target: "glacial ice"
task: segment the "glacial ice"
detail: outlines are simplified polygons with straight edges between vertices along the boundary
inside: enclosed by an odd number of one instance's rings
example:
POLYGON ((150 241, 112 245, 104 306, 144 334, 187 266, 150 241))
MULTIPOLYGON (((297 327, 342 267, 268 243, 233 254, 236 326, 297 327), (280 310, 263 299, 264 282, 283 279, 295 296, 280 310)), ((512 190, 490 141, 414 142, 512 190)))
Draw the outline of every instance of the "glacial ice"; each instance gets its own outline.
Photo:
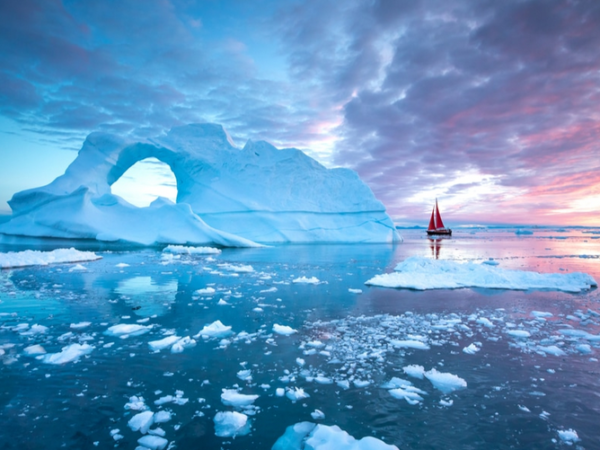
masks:
POLYGON ((0 225, 0 233, 18 236, 88 239, 111 242, 118 241, 142 244, 215 245, 226 247, 248 247, 263 243, 386 243, 402 241, 383 205, 353 171, 343 168, 327 169, 296 148, 278 149, 263 141, 248 141, 242 149, 236 147, 224 129, 217 124, 195 124, 174 128, 165 135, 140 141, 129 141, 109 134, 93 133, 87 137, 77 157, 64 174, 45 186, 16 193, 9 202, 13 212, 11 220, 0 225), (171 167, 177 181, 178 195, 176 204, 159 196, 149 207, 138 208, 111 192, 111 187, 134 163, 153 156, 171 167))
POLYGON ((62 348, 61 352, 46 354, 38 357, 43 363, 56 365, 76 361, 82 356, 89 354, 96 348, 87 344, 78 344, 76 343, 62 348))
POLYGON ((231 326, 226 326, 219 320, 216 321, 203 327, 203 328, 198 334, 193 337, 197 338, 201 337, 206 338, 219 338, 226 337, 233 334, 231 326))
POLYGON ((225 412, 219 412, 214 416, 215 430, 215 435, 219 437, 229 437, 242 436, 250 432, 250 423, 247 415, 234 411, 229 411, 225 412))
POLYGON ((58 249, 51 251, 47 251, 27 250, 19 252, 14 252, 0 253, 0 268, 4 269, 18 267, 22 267, 38 265, 44 265, 60 263, 67 263, 91 261, 103 258, 92 252, 84 251, 80 251, 73 248, 67 249, 58 249))
POLYGON ((478 264, 471 262, 462 263, 453 261, 439 260, 414 256, 407 258, 396 266, 393 273, 377 275, 366 282, 367 285, 396 288, 406 288, 419 290, 438 289, 448 289, 472 287, 519 290, 538 289, 545 289, 569 292, 580 292, 599 285, 590 275, 578 272, 566 273, 543 273, 505 269, 494 266, 478 264))
POLYGON ((237 390, 233 389, 224 389, 221 395, 221 399, 224 405, 228 406, 232 406, 236 408, 242 408, 250 405, 260 396, 254 395, 241 394, 237 390))
POLYGON ((331 426, 306 422, 302 422, 288 427, 285 432, 276 442, 273 446, 272 450, 380 450, 399 450, 396 446, 387 444, 376 438, 368 436, 361 439, 357 440, 346 432, 335 425, 331 426))

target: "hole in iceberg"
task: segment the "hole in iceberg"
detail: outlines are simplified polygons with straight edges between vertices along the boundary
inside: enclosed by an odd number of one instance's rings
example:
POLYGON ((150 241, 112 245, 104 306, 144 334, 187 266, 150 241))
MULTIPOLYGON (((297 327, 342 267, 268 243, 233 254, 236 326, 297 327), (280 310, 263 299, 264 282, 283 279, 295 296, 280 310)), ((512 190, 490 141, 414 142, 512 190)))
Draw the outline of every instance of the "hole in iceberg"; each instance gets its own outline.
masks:
POLYGON ((138 207, 147 207, 158 197, 164 197, 176 204, 177 192, 177 182, 174 174, 168 164, 164 163, 153 157, 139 161, 131 166, 111 187, 112 194, 119 196, 128 202, 138 207))

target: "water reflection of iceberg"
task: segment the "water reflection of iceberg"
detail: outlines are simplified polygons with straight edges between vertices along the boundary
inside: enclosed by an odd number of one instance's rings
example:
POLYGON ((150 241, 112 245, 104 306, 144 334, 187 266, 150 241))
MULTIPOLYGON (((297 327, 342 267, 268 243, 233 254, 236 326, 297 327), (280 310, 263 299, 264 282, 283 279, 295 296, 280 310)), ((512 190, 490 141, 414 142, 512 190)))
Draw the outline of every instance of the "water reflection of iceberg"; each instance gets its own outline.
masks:
POLYGON ((178 280, 172 280, 162 284, 158 284, 149 276, 139 276, 119 282, 119 286, 115 289, 115 293, 121 296, 124 301, 133 308, 135 314, 142 317, 149 317, 155 315, 159 316, 164 315, 169 308, 171 304, 175 302, 178 285, 178 280))

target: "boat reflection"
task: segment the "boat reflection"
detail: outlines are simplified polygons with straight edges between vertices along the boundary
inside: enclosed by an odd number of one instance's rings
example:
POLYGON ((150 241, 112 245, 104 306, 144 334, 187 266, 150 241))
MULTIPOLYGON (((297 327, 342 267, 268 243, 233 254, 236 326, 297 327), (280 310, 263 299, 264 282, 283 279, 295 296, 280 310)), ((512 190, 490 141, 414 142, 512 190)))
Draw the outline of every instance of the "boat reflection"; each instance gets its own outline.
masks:
POLYGON ((442 246, 442 241, 446 239, 446 237, 437 236, 435 237, 428 236, 429 244, 430 244, 431 254, 435 259, 439 259, 440 253, 442 246))

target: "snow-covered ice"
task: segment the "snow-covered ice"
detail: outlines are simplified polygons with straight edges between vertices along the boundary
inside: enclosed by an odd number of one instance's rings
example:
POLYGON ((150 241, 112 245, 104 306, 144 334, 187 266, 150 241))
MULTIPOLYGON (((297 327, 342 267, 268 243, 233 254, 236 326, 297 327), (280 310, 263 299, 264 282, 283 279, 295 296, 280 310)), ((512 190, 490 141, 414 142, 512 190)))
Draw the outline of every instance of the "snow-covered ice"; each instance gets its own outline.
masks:
POLYGON ((220 338, 229 336, 233 334, 231 326, 226 326, 219 320, 218 320, 208 325, 205 325, 201 331, 193 337, 197 338, 201 337, 210 338, 220 338))
POLYGON ((40 265, 44 266, 49 264, 66 263, 81 262, 97 260, 103 258, 95 253, 87 251, 80 251, 73 248, 67 249, 58 249, 51 251, 46 251, 28 250, 17 252, 0 253, 0 268, 5 269, 10 268, 31 266, 40 265))
POLYGON ((538 289, 558 290, 568 292, 580 292, 597 286, 597 282, 588 274, 578 272, 566 273, 542 273, 526 271, 511 270, 468 262, 464 263, 453 261, 441 260, 412 256, 397 265, 392 273, 377 275, 366 282, 367 285, 396 288, 407 288, 419 290, 438 289, 448 289, 472 287, 519 290, 538 289))
POLYGON ((274 333, 281 335, 288 336, 297 332, 297 330, 285 325, 274 324, 272 329, 274 333))
POLYGON ((76 343, 62 348, 61 352, 55 353, 49 353, 38 357, 43 363, 50 364, 57 364, 55 365, 63 364, 79 360, 80 357, 90 354, 94 349, 96 347, 86 344, 78 344, 76 343))

